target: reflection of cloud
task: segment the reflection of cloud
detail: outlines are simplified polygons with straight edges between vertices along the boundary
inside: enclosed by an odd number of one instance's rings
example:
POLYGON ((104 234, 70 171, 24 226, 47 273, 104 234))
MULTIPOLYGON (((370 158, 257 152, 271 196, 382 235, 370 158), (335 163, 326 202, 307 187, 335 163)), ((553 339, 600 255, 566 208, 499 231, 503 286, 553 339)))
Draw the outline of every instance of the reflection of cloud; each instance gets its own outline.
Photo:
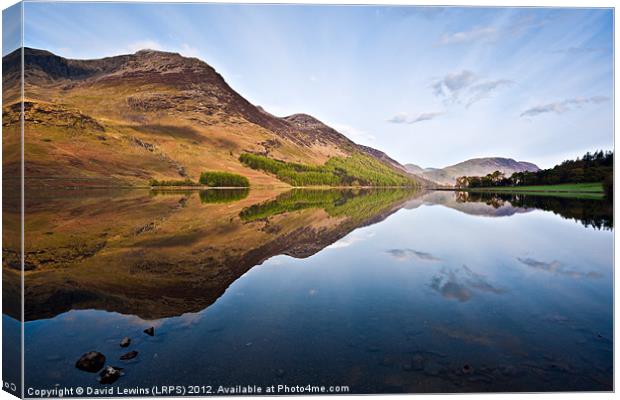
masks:
POLYGON ((489 293, 500 294, 504 293, 506 289, 498 288, 489 283, 484 275, 474 272, 465 265, 459 269, 442 269, 439 274, 435 275, 431 280, 430 287, 439 293, 444 297, 450 299, 455 299, 461 302, 469 301, 473 295, 474 291, 489 292, 489 293))
POLYGON ((328 249, 337 249, 349 247, 355 243, 366 240, 375 236, 374 232, 353 232, 353 233, 330 245, 325 248, 328 249))
POLYGON ((406 248, 402 249, 392 249, 385 251, 398 260, 403 261, 408 260, 415 257, 421 260, 428 261, 440 261, 441 259, 436 257, 430 253, 422 252, 406 248))
POLYGON ((603 275, 595 271, 583 272, 572 270, 565 269, 560 262, 555 260, 551 262, 545 262, 537 260, 530 258, 519 258, 518 256, 517 260, 523 264, 527 266, 535 269, 575 278, 599 278, 603 275))
POLYGON ((563 113, 580 107, 587 104, 598 104, 606 102, 610 99, 605 96, 595 96, 587 98, 581 97, 571 98, 556 102, 538 105, 532 107, 524 111, 519 115, 522 117, 533 117, 541 114, 548 113, 562 114, 563 113))

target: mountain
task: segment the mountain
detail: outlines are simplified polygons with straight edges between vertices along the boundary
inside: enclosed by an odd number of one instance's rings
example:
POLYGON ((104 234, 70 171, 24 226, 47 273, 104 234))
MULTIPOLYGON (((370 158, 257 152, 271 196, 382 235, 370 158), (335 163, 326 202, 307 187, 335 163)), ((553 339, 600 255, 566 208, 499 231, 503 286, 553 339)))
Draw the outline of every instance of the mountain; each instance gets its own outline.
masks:
MULTIPOLYGON (((25 141, 25 177, 29 182, 50 186, 93 186, 144 185, 150 180, 197 179, 201 172, 209 170, 232 172, 247 176, 252 185, 288 186, 273 174, 250 168, 239 161, 241 153, 253 153, 279 160, 316 166, 325 164, 329 159, 359 155, 389 167, 389 172, 420 183, 425 181, 407 173, 404 167, 381 151, 357 144, 312 116, 301 114, 280 118, 252 104, 231 88, 217 71, 201 60, 167 52, 144 50, 131 54, 92 60, 70 60, 43 50, 24 48, 24 103, 26 136, 25 141)), ((18 146, 19 134, 21 52, 17 51, 3 57, 4 106, 3 110, 4 140, 7 147, 18 146)), ((14 156, 4 159, 6 175, 18 175, 20 166, 19 152, 13 152, 14 156)))
POLYGON ((510 158, 491 157, 485 158, 476 158, 468 160, 446 167, 440 169, 434 168, 428 168, 424 169, 414 164, 406 164, 405 167, 411 173, 446 186, 454 186, 456 178, 463 176, 484 176, 495 171, 499 171, 509 176, 516 172, 531 171, 538 171, 539 167, 532 163, 521 161, 516 161, 510 158))

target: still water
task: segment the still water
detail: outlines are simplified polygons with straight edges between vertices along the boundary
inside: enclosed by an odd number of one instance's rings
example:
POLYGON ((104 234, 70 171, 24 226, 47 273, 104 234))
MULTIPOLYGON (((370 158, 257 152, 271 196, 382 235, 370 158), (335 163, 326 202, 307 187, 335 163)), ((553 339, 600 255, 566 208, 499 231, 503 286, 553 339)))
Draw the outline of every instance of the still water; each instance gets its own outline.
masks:
POLYGON ((247 385, 345 385, 351 393, 612 390, 613 369, 613 222, 611 205, 602 200, 395 190, 274 192, 255 190, 226 192, 145 192, 46 194, 31 202, 27 220, 25 332, 26 387, 98 386, 97 375, 75 369, 75 362, 84 352, 97 350, 106 355, 108 364, 124 368, 124 375, 112 386, 195 385, 224 386, 247 385), (131 362, 118 360, 129 349, 140 352, 131 362), (124 350, 118 343, 126 335, 133 343, 124 350), (142 332, 151 325, 156 328, 153 338, 142 332))

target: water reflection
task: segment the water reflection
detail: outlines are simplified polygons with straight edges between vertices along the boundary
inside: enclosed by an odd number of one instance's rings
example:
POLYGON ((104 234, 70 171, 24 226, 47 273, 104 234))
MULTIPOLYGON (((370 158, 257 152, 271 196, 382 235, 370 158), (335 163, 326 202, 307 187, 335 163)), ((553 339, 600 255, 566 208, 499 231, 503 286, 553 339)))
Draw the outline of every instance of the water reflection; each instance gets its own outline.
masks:
POLYGON ((577 198, 561 196, 540 196, 528 194, 510 193, 466 192, 456 192, 457 202, 468 203, 484 203, 496 209, 503 208, 507 203, 511 208, 530 209, 538 209, 547 211, 551 211, 565 218, 581 222, 583 225, 593 227, 597 229, 613 229, 613 203, 607 199, 577 198))
MULTIPOLYGON (((610 390, 612 379, 612 218, 605 203, 528 200, 518 197, 465 195, 461 193, 363 189, 355 190, 229 191, 169 191, 153 193, 143 191, 48 193, 27 197, 26 297, 25 312, 28 379, 31 385, 95 385, 93 377, 72 367, 81 353, 98 349, 114 359, 121 355, 118 340, 129 335, 140 355, 126 366, 127 374, 114 385, 190 384, 211 383, 233 385, 245 382, 260 384, 307 382, 312 384, 349 385, 354 393, 495 391, 610 390), (155 325, 156 335, 148 338, 141 330, 155 325), (574 224, 562 218, 578 218, 583 224, 574 224)), ((20 310, 5 304, 5 314, 19 315, 20 310)), ((12 268, 6 260, 3 270, 12 268)))

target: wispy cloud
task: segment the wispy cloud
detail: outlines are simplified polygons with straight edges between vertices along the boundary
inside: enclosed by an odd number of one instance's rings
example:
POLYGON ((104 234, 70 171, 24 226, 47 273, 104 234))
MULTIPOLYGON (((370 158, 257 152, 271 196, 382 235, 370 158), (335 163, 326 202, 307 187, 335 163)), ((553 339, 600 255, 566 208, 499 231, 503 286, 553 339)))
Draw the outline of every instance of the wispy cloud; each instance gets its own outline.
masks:
POLYGON ((497 79, 483 82, 473 85, 470 90, 471 97, 467 101, 466 106, 468 107, 477 102, 491 96, 493 92, 503 87, 511 85, 515 82, 507 79, 497 79))
POLYGON ((521 117, 532 117, 547 113, 561 114, 584 105, 591 104, 600 104, 609 101, 609 98, 605 96, 594 96, 592 97, 581 97, 571 98, 556 102, 537 105, 527 109, 520 114, 521 117))
POLYGON ((609 50, 601 47, 589 47, 575 46, 573 47, 569 47, 552 51, 552 53, 557 54, 566 54, 573 55, 586 54, 603 52, 609 50))
POLYGON ((407 248, 402 249, 392 249, 385 251, 389 254, 395 258, 400 261, 405 261, 410 259, 415 258, 425 261, 440 261, 441 259, 429 253, 414 250, 407 248))
POLYGON ((421 113, 415 116, 411 116, 406 113, 399 113, 388 119, 388 122, 399 124, 412 124, 424 121, 432 120, 444 114, 444 112, 424 112, 426 113, 421 113))
POLYGON ((483 40, 487 40, 495 38, 498 32, 496 28, 492 27, 477 27, 472 29, 468 30, 449 33, 442 35, 437 43, 439 45, 446 45, 463 43, 476 41, 483 40))
POLYGON ((434 81, 431 86, 436 96, 441 97, 451 102, 461 102, 462 98, 467 108, 480 100, 490 97, 492 93, 503 87, 509 86, 515 82, 510 79, 481 80, 478 75, 471 71, 467 70, 448 74, 442 78, 434 81))
POLYGON ((439 97, 448 97, 456 100, 462 91, 473 84, 478 78, 472 71, 467 70, 463 70, 455 73, 450 73, 432 83, 432 87, 435 95, 439 97))

